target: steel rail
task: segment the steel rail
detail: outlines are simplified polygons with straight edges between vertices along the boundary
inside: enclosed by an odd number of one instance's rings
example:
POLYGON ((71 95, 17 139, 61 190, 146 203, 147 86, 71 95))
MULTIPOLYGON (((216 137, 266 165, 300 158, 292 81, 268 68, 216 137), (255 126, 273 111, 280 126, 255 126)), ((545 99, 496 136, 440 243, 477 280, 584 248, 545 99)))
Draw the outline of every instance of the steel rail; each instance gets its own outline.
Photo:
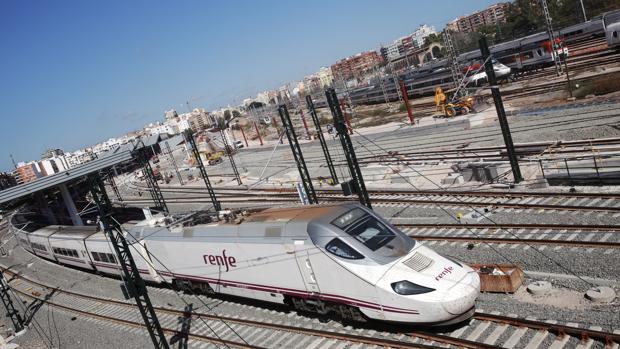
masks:
MULTIPOLYGON (((66 311, 79 314, 93 318, 121 324, 127 326, 137 328, 142 328, 146 329, 146 325, 144 323, 121 319, 106 315, 102 315, 53 302, 43 297, 39 297, 17 289, 12 287, 13 291, 24 296, 56 308, 62 309, 66 311)), ((267 349, 267 348, 217 338, 203 335, 188 333, 188 337, 197 340, 220 344, 231 347, 253 349, 267 349)), ((174 334, 178 333, 178 330, 162 327, 162 331, 169 334, 174 334)), ((101 299, 102 303, 105 303, 106 299, 101 299)), ((134 305, 128 303, 128 306, 134 306, 134 305)), ((182 310, 178 314, 183 315, 182 310)))
MULTIPOLYGON (((590 206, 564 205, 542 204, 512 203, 490 202, 483 202, 440 200, 406 199, 408 198, 379 198, 375 197, 371 199, 376 203, 430 205, 459 207, 463 206, 483 208, 490 207, 493 209, 498 208, 504 208, 521 209, 525 210, 530 209, 564 211, 610 212, 620 212, 620 207, 590 206)), ((267 197, 249 198, 241 196, 237 199, 227 198, 220 200, 223 202, 233 203, 254 202, 296 202, 299 200, 295 197, 273 198, 267 197)), ((186 197, 184 198, 167 198, 166 201, 172 204, 201 203, 206 203, 204 197, 186 197)), ((324 203, 335 202, 355 202, 357 201, 349 197, 327 196, 319 196, 324 203)), ((123 203, 143 204, 152 202, 151 200, 126 198, 123 203)))
POLYGON ((580 328, 557 324, 553 324, 534 320, 513 318, 507 316, 476 312, 474 315, 474 319, 495 322, 517 326, 523 326, 556 333, 559 337, 567 334, 572 336, 581 338, 582 340, 590 338, 605 342, 610 348, 613 343, 620 343, 620 333, 612 333, 596 330, 580 328))
MULTIPOLYGON (((201 318, 243 325, 302 334, 306 335, 347 341, 369 345, 407 349, 414 348, 437 348, 437 346, 401 342, 384 338, 377 338, 355 334, 350 334, 274 323, 270 323, 253 320, 228 317, 192 311, 192 317, 201 318)), ((29 283, 69 295, 94 301, 128 307, 134 307, 134 304, 112 299, 103 298, 66 290, 44 284, 14 272, 9 269, 3 268, 5 272, 29 283)), ((85 315, 123 324, 134 327, 145 327, 142 323, 125 320, 89 312, 65 306, 25 292, 12 287, 16 292, 56 307, 85 315)), ((424 339, 458 345, 465 348, 480 348, 480 343, 451 337, 445 335, 419 332, 419 337, 424 339)), ((219 343, 242 348, 261 348, 261 347, 200 335, 195 335, 190 333, 189 336, 200 340, 219 343)), ((174 315, 183 316, 185 311, 156 306, 154 308, 158 311, 174 315)), ((163 332, 176 334, 178 331, 162 327, 163 332)), ((494 346, 483 346, 483 348, 495 348, 494 346)))
POLYGON ((539 245, 556 245, 580 247, 593 248, 611 248, 616 249, 620 248, 620 243, 616 242, 579 241, 569 240, 534 239, 512 238, 493 238, 473 236, 442 236, 418 235, 409 233, 408 235, 417 240, 426 241, 439 241, 462 242, 466 242, 470 243, 475 242, 479 242, 499 244, 516 244, 539 245))
POLYGON ((550 224, 523 224, 501 223, 494 224, 476 223, 465 223, 461 224, 453 223, 422 224, 416 223, 399 223, 394 225, 398 227, 409 228, 426 228, 449 229, 457 228, 476 229, 540 229, 563 230, 597 231, 604 232, 620 232, 620 226, 616 225, 572 225, 550 224))

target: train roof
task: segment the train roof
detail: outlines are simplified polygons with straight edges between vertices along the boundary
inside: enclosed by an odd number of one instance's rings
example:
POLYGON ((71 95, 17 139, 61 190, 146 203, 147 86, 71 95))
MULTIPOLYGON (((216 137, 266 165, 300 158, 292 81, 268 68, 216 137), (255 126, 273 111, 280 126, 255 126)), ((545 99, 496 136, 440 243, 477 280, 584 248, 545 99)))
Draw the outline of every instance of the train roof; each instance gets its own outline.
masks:
POLYGON ((308 238, 307 226, 310 222, 318 219, 323 220, 333 220, 339 215, 351 209, 355 204, 346 204, 321 205, 279 209, 275 208, 249 214, 239 223, 229 223, 219 222, 197 225, 189 227, 173 226, 168 229, 164 227, 150 226, 136 226, 130 230, 131 235, 137 239, 144 238, 148 240, 175 240, 181 238, 252 238, 261 243, 277 243, 283 239, 308 238))
POLYGON ((55 234, 59 230, 60 226, 56 225, 49 225, 51 226, 46 226, 42 228, 36 230, 28 234, 32 236, 43 237, 48 237, 51 235, 55 234))
POLYGON ((96 233, 98 228, 97 226, 57 226, 57 231, 49 238, 54 239, 73 239, 77 238, 84 239, 96 233))

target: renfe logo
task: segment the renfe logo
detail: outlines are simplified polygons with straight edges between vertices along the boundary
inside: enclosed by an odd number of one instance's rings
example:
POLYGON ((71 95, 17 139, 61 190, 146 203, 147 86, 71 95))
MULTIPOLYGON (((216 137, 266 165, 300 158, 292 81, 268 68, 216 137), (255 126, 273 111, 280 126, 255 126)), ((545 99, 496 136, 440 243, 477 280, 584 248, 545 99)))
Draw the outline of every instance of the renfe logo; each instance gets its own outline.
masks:
POLYGON ((226 267, 226 272, 230 271, 229 270, 229 266, 232 267, 236 267, 235 262, 236 264, 236 260, 234 257, 230 256, 227 257, 225 254, 225 250, 223 250, 221 256, 217 255, 203 255, 203 257, 205 264, 216 265, 220 266, 221 265, 225 265, 226 267))
POLYGON ((435 277, 435 280, 438 281, 444 277, 445 276, 449 274, 451 274, 452 270, 454 270, 455 269, 451 266, 449 267, 445 267, 443 271, 435 277))

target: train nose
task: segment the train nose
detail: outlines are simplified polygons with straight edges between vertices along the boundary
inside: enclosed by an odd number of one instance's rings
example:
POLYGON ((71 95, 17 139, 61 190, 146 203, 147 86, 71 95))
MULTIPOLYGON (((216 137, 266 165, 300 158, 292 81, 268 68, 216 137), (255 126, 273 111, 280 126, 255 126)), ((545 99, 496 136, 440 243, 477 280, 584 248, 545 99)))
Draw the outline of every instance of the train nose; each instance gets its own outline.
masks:
POLYGON ((480 279, 476 272, 468 272, 466 276, 454 285, 447 293, 441 303, 445 311, 453 315, 457 315, 462 314, 470 309, 475 305, 475 301, 479 294, 480 290, 480 279))

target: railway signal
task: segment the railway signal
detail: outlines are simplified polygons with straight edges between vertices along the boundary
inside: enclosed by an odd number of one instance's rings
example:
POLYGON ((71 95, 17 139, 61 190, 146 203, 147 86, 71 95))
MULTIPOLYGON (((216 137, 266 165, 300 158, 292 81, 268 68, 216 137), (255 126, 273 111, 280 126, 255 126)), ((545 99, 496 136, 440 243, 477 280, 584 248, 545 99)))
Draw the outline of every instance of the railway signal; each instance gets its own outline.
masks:
POLYGON ((496 79, 492 61, 486 39, 485 37, 481 37, 479 41, 479 45, 483 59, 485 63, 485 69, 491 91, 494 101, 499 121, 507 151, 515 183, 519 183, 523 180, 511 135, 502 100, 498 85, 496 79))
POLYGON ((353 182, 354 188, 358 195, 360 203, 372 209, 368 193, 366 189, 361 170, 359 166, 351 140, 349 136, 342 110, 341 110, 337 95, 333 88, 330 88, 325 91, 326 98, 334 119, 334 124, 341 142, 353 182))

